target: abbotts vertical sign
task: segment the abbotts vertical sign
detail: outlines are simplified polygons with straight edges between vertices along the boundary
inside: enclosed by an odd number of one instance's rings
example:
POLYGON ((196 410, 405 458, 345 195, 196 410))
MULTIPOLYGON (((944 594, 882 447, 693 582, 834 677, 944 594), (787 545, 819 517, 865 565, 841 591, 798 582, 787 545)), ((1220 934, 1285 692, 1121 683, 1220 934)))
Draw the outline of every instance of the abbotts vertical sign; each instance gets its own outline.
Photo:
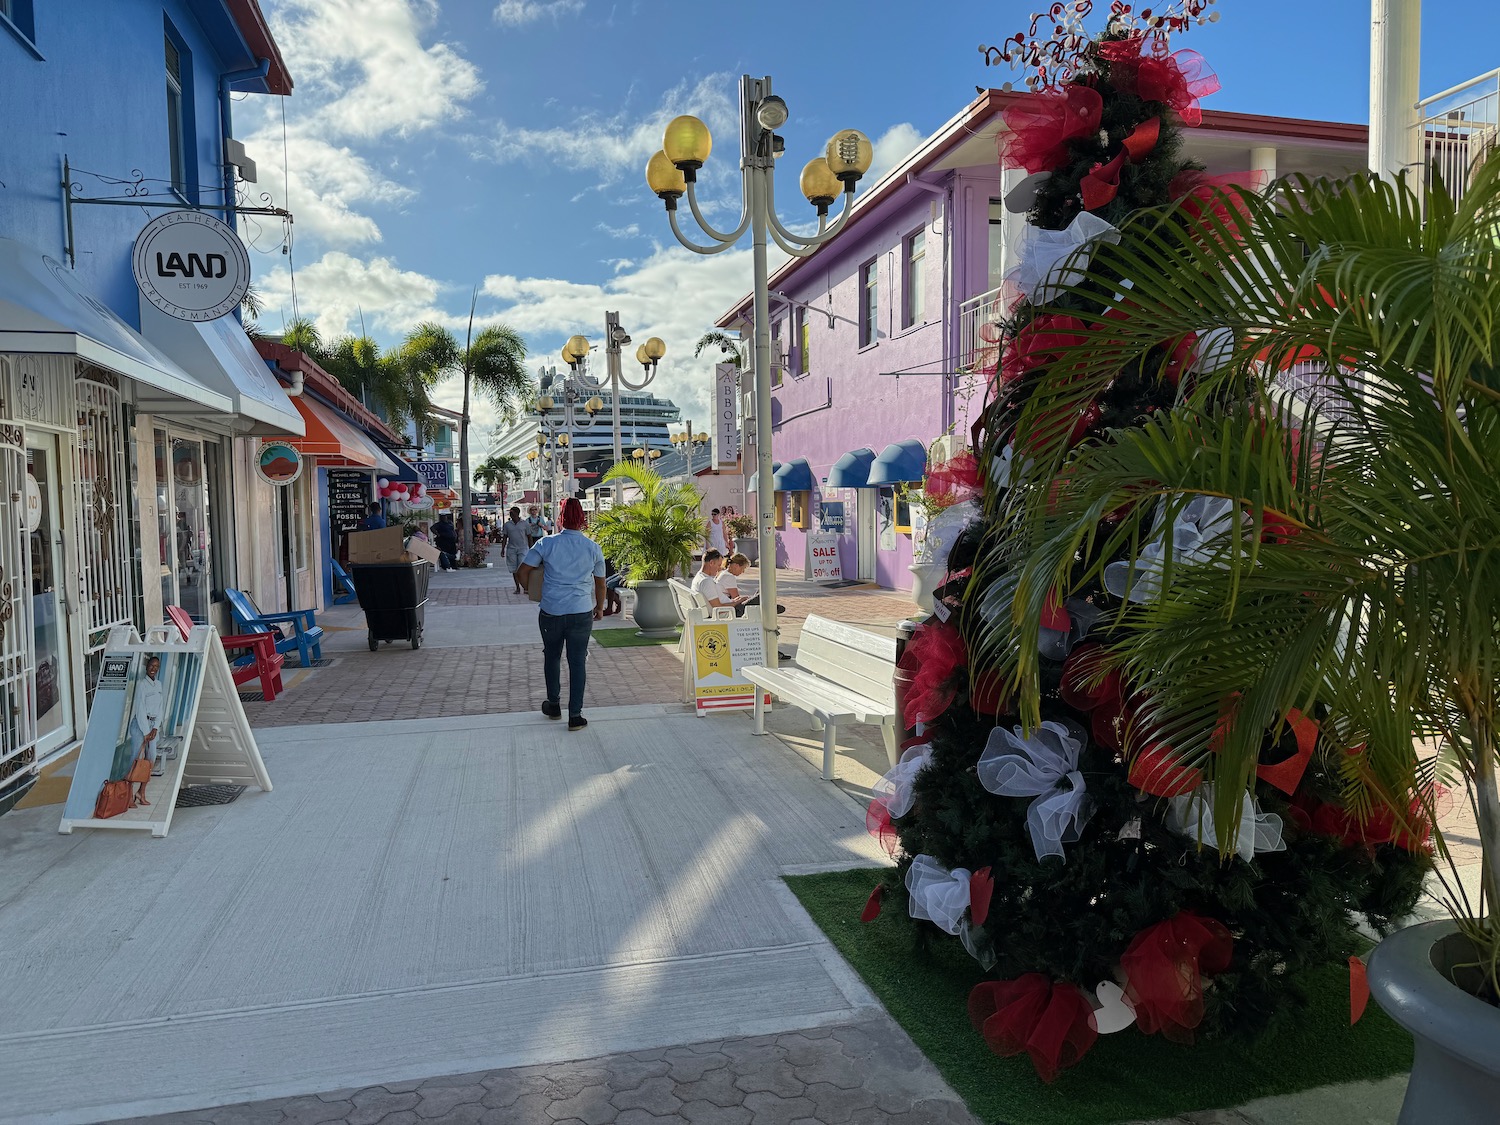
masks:
POLYGON ((186 210, 169 212, 150 222, 136 238, 132 261, 134 276, 141 293, 157 308, 176 319, 197 322, 212 321, 232 311, 242 302, 250 281, 250 265, 246 249, 232 228, 218 219, 200 212, 186 210))

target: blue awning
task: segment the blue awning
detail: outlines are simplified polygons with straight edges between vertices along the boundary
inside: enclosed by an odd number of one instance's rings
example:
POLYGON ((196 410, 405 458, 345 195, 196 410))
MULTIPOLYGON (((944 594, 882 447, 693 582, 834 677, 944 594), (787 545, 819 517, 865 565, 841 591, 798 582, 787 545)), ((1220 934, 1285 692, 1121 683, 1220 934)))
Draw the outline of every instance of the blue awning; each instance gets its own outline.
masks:
POLYGON ((848 452, 838 459, 831 468, 826 483, 828 488, 857 488, 868 487, 868 478, 875 453, 867 447, 848 452))
MULTIPOLYGON (((759 470, 751 474, 747 487, 747 491, 752 492, 758 492, 757 488, 759 475, 759 470)), ((776 474, 780 472, 782 465, 780 462, 773 462, 773 488, 776 483, 776 474)))
POLYGON ((397 466, 397 471, 393 474, 387 474, 387 479, 396 482, 412 483, 421 481, 422 479, 403 456, 398 453, 383 441, 377 441, 377 444, 397 466))
POLYGON ((923 480, 926 468, 926 451, 923 443, 913 438, 887 446, 873 462, 867 480, 868 486, 875 486, 919 482, 923 480))
POLYGON ((791 492, 809 492, 813 490, 813 475, 808 461, 802 457, 790 461, 776 470, 773 476, 773 486, 776 491, 791 492))

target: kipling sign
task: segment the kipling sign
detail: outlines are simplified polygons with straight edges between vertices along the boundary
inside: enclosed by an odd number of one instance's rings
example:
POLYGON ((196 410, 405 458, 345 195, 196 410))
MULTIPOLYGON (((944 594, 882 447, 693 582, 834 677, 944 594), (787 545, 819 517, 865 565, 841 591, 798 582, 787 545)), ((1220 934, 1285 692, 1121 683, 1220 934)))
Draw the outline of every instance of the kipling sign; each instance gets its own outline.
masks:
POLYGON ((177 319, 198 322, 212 321, 234 310, 242 301, 249 286, 250 268, 247 250, 232 228, 218 219, 199 211, 171 211, 150 222, 136 239, 132 261, 134 276, 142 295, 164 313, 177 319))

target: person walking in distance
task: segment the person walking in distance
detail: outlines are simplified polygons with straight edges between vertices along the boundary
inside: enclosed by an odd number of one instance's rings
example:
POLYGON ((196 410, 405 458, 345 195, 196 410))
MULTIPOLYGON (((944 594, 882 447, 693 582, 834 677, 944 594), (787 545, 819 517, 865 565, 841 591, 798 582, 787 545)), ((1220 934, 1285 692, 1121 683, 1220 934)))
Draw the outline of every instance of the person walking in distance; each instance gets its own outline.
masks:
POLYGON ((539 623, 544 652, 544 677, 547 697, 540 709, 550 719, 561 718, 561 659, 566 649, 569 673, 568 728, 572 732, 588 726, 582 713, 586 681, 586 659, 593 621, 601 620, 606 602, 605 564, 601 548, 584 534, 585 518, 580 502, 569 497, 560 508, 562 531, 537 541, 526 553, 517 575, 519 585, 526 589, 532 572, 541 567, 542 583, 539 623))
POLYGON ((727 557, 731 552, 731 547, 720 509, 716 508, 711 510, 711 515, 706 534, 706 550, 718 551, 721 557, 727 557))
POLYGON ((380 502, 372 502, 368 504, 366 516, 359 522, 357 530, 366 531, 383 529, 387 527, 387 522, 381 510, 380 502))
POLYGON ((458 550, 457 529, 447 514, 441 516, 432 530, 433 544, 440 553, 439 565, 441 570, 455 569, 458 550))
POLYGON ((522 594, 526 592, 519 579, 518 572, 525 554, 532 542, 528 534, 528 523, 521 518, 521 510, 517 505, 509 509, 509 520, 499 526, 499 536, 504 545, 505 560, 515 582, 514 594, 522 594))

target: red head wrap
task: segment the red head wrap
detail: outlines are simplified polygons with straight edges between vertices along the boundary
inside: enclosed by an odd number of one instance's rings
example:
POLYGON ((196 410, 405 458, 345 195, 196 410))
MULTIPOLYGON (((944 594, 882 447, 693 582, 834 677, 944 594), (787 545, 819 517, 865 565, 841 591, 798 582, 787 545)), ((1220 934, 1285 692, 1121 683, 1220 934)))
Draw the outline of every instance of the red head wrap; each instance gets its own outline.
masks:
POLYGON ((575 498, 567 498, 562 503, 560 511, 561 526, 568 530, 582 530, 585 526, 585 515, 580 502, 575 498))

